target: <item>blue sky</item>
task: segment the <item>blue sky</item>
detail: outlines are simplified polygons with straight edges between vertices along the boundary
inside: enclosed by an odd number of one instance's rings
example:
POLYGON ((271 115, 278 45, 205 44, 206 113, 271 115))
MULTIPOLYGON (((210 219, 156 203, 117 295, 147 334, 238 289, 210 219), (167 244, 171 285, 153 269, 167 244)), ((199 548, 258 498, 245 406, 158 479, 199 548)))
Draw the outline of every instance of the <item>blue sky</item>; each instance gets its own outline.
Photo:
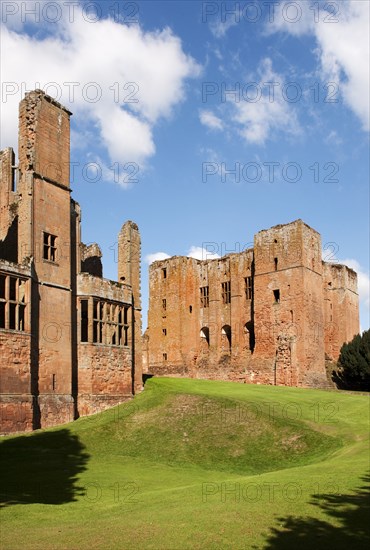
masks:
POLYGON ((143 307, 147 310, 148 261, 168 255, 201 255, 204 247, 220 255, 250 246, 256 231, 301 218, 322 234, 323 259, 344 262, 358 270, 362 330, 369 326, 369 3, 363 0, 334 2, 289 1, 203 2, 199 1, 145 2, 6 2, 1 4, 1 147, 17 145, 17 107, 25 91, 39 86, 73 111, 72 128, 73 197, 81 204, 83 216, 83 241, 99 243, 103 251, 104 276, 116 279, 116 237, 125 219, 137 221, 142 235, 142 281, 143 307))

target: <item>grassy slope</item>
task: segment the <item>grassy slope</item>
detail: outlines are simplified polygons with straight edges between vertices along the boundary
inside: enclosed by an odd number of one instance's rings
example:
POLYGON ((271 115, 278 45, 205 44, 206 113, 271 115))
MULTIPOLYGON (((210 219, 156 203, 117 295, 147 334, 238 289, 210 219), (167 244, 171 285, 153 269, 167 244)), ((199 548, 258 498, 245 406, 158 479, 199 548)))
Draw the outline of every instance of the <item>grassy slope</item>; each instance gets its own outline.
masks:
POLYGON ((309 390, 178 379, 153 379, 147 382, 146 390, 132 402, 58 429, 44 430, 28 436, 5 438, 0 447, 2 455, 1 472, 6 468, 8 473, 2 484, 5 495, 2 516, 1 549, 5 550, 26 547, 30 549, 119 549, 142 548, 165 549, 206 548, 301 548, 365 548, 367 544, 362 525, 368 504, 361 488, 369 465, 368 452, 369 405, 368 396, 309 390))

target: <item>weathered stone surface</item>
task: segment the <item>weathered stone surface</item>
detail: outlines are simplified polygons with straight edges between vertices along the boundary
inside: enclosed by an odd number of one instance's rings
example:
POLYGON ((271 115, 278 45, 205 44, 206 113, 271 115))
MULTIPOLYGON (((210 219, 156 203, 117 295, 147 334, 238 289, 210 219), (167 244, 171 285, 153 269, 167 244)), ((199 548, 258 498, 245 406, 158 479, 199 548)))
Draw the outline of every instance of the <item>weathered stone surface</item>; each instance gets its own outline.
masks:
POLYGON ((13 150, 9 148, 0 152, 0 368, 1 422, 0 433, 27 430, 68 422, 83 414, 90 414, 103 405, 115 404, 132 396, 134 391, 140 389, 141 375, 140 237, 137 225, 129 221, 119 240, 119 283, 102 278, 101 251, 97 244, 87 246, 81 243, 80 230, 81 213, 79 205, 71 198, 69 182, 70 160, 70 112, 39 90, 27 93, 19 107, 19 163, 16 167, 13 150), (132 243, 126 247, 128 229, 132 243), (130 273, 123 283, 123 271, 130 273))
POLYGON ((149 326, 144 339, 144 367, 147 373, 159 375, 184 376, 292 386, 325 386, 327 382, 325 367, 325 352, 331 359, 337 360, 341 345, 359 332, 359 317, 356 273, 347 267, 321 262, 321 236, 300 219, 289 224, 276 226, 255 235, 253 248, 218 259, 200 261, 185 257, 177 257, 155 262, 150 267, 149 326), (230 284, 230 295, 225 300, 225 290, 230 284))

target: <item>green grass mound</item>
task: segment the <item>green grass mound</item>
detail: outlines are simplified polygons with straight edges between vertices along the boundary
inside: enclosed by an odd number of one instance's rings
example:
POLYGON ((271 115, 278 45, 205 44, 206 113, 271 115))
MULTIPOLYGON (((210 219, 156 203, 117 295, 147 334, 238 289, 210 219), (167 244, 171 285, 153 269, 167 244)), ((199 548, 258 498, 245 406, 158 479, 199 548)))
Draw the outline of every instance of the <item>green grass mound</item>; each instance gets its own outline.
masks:
POLYGON ((369 506, 369 396, 345 393, 198 380, 155 378, 148 381, 145 390, 130 402, 69 424, 24 435, 6 437, 0 440, 0 501, 1 509, 0 537, 2 550, 65 550, 69 548, 83 550, 163 550, 253 550, 332 548, 339 550, 368 548, 370 543, 368 526, 369 506))
POLYGON ((246 402, 209 396, 193 395, 160 391, 161 387, 152 382, 152 392, 148 392, 140 402, 140 406, 129 406, 121 410, 121 418, 116 422, 105 424, 96 429, 101 444, 108 439, 113 452, 128 456, 145 458, 152 461, 183 466, 195 465, 206 469, 219 470, 245 474, 253 474, 306 464, 322 458, 340 447, 340 439, 314 430, 302 421, 296 421, 286 417, 280 418, 272 414, 271 407, 259 405, 255 402, 246 402))
POLYGON ((102 431, 102 436, 108 437, 118 453, 126 456, 146 458, 155 462, 182 465, 196 465, 206 469, 219 470, 249 474, 258 473, 301 465, 320 459, 340 446, 340 439, 315 431, 303 423, 284 418, 275 418, 254 404, 240 403, 234 401, 192 395, 168 394, 162 398, 160 403, 154 401, 151 406, 144 410, 135 410, 120 423, 102 431))

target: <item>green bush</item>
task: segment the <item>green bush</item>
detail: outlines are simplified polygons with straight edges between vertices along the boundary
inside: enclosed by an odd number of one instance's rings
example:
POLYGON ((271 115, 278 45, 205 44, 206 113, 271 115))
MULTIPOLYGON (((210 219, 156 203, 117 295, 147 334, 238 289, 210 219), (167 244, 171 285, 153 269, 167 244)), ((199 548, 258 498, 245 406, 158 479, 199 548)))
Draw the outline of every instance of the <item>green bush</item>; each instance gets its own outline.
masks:
POLYGON ((338 369, 334 377, 339 387, 346 389, 352 389, 357 390, 370 391, 370 330, 366 330, 362 335, 356 335, 352 341, 342 346, 338 362, 338 369))

